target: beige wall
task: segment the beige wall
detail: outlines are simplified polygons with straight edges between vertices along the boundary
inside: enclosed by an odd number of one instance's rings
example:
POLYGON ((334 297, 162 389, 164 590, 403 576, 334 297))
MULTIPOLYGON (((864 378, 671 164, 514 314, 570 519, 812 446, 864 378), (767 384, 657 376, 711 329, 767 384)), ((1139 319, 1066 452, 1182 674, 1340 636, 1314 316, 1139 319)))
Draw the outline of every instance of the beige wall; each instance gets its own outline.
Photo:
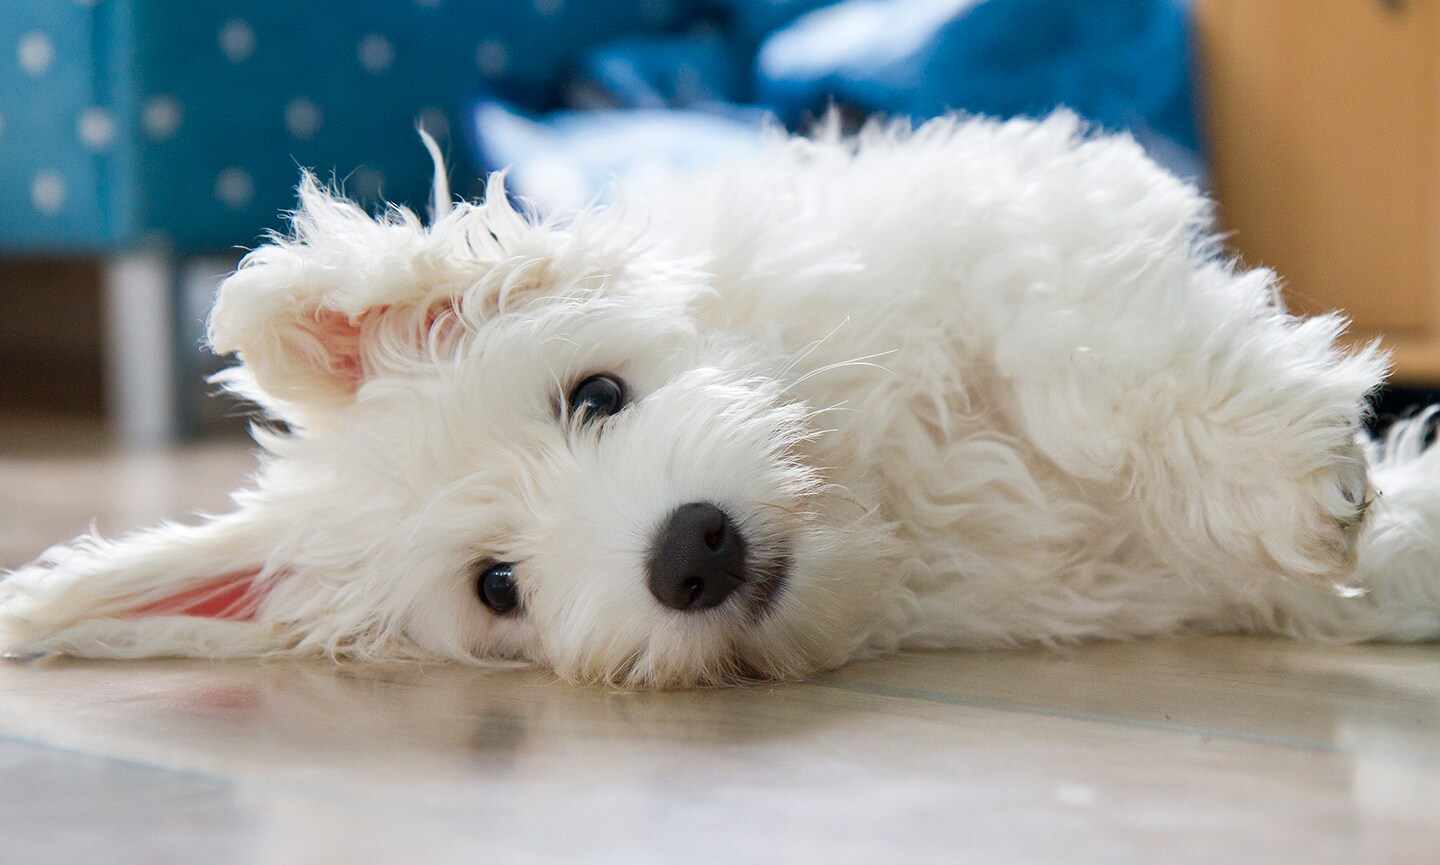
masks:
POLYGON ((1396 355, 1396 379, 1407 384, 1440 385, 1440 130, 1440 3, 1436 0, 1199 0, 1197 11, 1200 80, 1207 119, 1220 220, 1247 263, 1275 268, 1286 283, 1287 302, 1304 313, 1341 309, 1353 319, 1358 340, 1381 336, 1396 355))

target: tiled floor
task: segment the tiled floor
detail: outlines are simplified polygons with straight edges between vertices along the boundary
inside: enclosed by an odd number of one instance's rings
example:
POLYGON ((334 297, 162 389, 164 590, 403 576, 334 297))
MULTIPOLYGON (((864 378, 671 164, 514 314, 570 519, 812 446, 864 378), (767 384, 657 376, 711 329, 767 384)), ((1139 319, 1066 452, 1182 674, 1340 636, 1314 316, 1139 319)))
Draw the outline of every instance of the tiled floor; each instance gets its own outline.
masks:
MULTIPOLYGON (((1067 653, 915 654, 856 665, 803 683, 742 690, 626 695, 559 685, 537 670, 480 671, 450 667, 335 667, 323 664, 103 663, 54 660, 0 665, 0 863, 197 863, 702 862, 1427 863, 1440 862, 1440 646, 1328 648, 1277 641, 1218 638, 1093 646, 1067 653)), ((104 452, 93 432, 0 421, 0 567, 16 564, 95 519, 108 531, 197 508, 218 510, 250 464, 243 448, 226 443, 149 456, 104 452)))

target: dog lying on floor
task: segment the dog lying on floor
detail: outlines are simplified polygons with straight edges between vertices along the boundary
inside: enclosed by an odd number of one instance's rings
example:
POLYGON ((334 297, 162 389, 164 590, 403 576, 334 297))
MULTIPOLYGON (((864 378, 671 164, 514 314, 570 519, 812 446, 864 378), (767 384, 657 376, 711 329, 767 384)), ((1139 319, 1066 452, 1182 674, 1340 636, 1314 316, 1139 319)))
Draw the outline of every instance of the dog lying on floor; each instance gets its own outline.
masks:
POLYGON ((1387 361, 1377 349, 1337 350, 1338 316, 1300 320, 1281 309, 1273 273, 1238 268, 1211 234, 1208 201, 1151 163, 1129 138, 1090 136, 1072 115, 1035 122, 940 119, 916 128, 874 125, 856 137, 779 140, 758 161, 626 194, 614 204, 544 221, 515 210, 496 175, 482 203, 452 204, 438 163, 433 224, 397 208, 376 219, 304 177, 292 234, 254 250, 221 288, 209 329, 214 348, 242 359, 227 384, 285 422, 288 432, 257 428, 264 464, 231 513, 195 526, 167 525, 114 542, 89 536, 53 549, 0 584, 0 646, 14 654, 59 652, 92 657, 328 655, 356 659, 527 659, 569 680, 666 687, 794 676, 905 647, 985 648, 1198 631, 1271 632, 1325 640, 1422 640, 1440 637, 1440 456, 1424 447, 1423 417, 1372 443, 1359 429, 1387 361))

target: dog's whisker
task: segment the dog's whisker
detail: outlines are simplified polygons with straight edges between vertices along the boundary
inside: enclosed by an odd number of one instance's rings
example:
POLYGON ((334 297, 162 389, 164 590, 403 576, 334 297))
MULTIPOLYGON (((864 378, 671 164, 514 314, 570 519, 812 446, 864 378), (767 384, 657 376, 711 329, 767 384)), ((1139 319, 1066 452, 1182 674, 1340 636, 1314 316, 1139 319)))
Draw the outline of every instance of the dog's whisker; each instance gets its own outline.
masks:
POLYGON ((886 357, 895 354, 897 350, 889 350, 842 361, 835 362, 812 370, 787 384, 782 393, 788 393, 794 388, 821 374, 848 368, 870 368, 878 370, 898 379, 902 377, 883 365, 869 362, 876 358, 886 357))
POLYGON ((854 412, 856 410, 848 406, 849 400, 843 400, 826 407, 812 410, 808 412, 802 417, 802 421, 807 422, 826 414, 836 412, 854 412))
POLYGON ((778 510, 792 515, 796 515, 797 511, 795 507, 773 502, 761 500, 753 503, 757 507, 778 510))
POLYGON ((777 379, 784 380, 793 369, 797 365, 823 345, 850 322, 850 317, 846 316, 829 332, 810 343, 787 361, 777 374, 777 379))

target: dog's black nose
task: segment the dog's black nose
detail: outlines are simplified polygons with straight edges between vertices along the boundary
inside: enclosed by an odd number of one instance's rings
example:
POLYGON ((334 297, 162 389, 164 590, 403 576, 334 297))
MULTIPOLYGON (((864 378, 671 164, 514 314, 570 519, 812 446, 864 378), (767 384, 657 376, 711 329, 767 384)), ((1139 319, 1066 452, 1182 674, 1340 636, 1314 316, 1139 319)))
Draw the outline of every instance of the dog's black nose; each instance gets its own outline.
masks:
POLYGON ((745 579, 745 541, 725 512, 713 504, 694 502, 679 507, 661 528, 648 564, 648 585, 652 594, 662 603, 675 610, 696 611, 711 608, 725 601, 745 579))

